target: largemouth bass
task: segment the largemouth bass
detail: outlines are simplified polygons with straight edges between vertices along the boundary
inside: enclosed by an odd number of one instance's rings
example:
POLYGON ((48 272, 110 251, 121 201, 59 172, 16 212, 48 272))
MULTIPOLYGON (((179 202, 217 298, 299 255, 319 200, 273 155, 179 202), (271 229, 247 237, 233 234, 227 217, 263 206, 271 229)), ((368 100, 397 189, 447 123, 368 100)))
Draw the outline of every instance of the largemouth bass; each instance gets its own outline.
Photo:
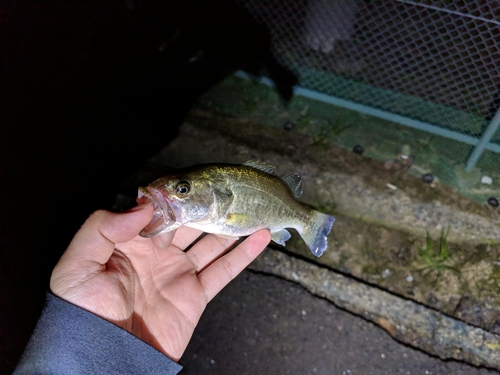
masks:
POLYGON ((333 217, 305 207, 296 200, 302 193, 302 181, 298 175, 289 175, 282 178, 278 177, 273 166, 250 160, 242 165, 222 164, 206 164, 180 169, 173 174, 165 176, 153 182, 148 186, 139 188, 137 203, 142 204, 152 201, 155 206, 153 219, 139 234, 144 237, 150 237, 173 230, 183 225, 218 235, 239 237, 249 235, 260 229, 267 228, 271 231, 273 241, 283 246, 292 235, 284 228, 295 228, 315 256, 321 256, 327 247, 327 237, 335 220, 333 217))

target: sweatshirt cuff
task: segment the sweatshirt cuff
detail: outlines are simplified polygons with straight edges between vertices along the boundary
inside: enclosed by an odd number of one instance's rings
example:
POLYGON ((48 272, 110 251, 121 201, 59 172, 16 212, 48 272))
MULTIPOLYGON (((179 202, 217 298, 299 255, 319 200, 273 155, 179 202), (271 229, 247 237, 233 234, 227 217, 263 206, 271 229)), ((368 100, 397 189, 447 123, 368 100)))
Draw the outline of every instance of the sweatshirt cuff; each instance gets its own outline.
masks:
POLYGON ((84 373, 131 374, 162 374, 173 375, 178 373, 183 367, 164 354, 127 331, 104 319, 86 310, 67 302, 51 293, 47 293, 46 304, 32 336, 14 373, 19 374, 49 373, 54 374, 84 373))

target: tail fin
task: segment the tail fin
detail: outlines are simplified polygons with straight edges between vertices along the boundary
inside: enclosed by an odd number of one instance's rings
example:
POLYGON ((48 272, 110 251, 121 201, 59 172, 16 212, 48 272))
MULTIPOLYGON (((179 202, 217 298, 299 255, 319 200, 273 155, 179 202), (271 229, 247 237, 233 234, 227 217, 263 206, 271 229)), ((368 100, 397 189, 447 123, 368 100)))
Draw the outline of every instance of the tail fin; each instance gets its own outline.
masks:
POLYGON ((318 257, 323 254, 327 247, 327 237, 330 232, 335 219, 334 217, 326 214, 321 213, 317 211, 312 211, 312 215, 310 220, 304 231, 300 233, 301 236, 309 248, 313 255, 318 257))

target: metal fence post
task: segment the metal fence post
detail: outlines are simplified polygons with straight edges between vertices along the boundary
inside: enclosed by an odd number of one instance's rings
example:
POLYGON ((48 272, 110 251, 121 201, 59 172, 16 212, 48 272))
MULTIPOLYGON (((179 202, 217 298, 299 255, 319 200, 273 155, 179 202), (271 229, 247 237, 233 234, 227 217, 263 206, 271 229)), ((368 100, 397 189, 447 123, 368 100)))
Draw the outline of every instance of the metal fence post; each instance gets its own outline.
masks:
POLYGON ((473 151, 469 157, 467 161, 465 171, 469 172, 473 169, 482 153, 483 153, 485 148, 497 130, 500 124, 500 107, 496 112, 494 117, 490 122, 473 151))

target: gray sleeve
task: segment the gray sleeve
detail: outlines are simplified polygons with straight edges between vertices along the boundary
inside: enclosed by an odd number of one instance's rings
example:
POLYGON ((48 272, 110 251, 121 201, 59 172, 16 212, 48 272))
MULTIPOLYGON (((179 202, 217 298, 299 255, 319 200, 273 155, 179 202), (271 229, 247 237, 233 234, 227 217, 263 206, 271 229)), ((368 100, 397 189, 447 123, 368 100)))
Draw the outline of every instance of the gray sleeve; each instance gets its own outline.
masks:
POLYGON ((48 292, 45 307, 33 334, 17 367, 14 374, 98 374, 177 374, 183 367, 154 348, 123 329, 83 309, 71 304, 48 292))

